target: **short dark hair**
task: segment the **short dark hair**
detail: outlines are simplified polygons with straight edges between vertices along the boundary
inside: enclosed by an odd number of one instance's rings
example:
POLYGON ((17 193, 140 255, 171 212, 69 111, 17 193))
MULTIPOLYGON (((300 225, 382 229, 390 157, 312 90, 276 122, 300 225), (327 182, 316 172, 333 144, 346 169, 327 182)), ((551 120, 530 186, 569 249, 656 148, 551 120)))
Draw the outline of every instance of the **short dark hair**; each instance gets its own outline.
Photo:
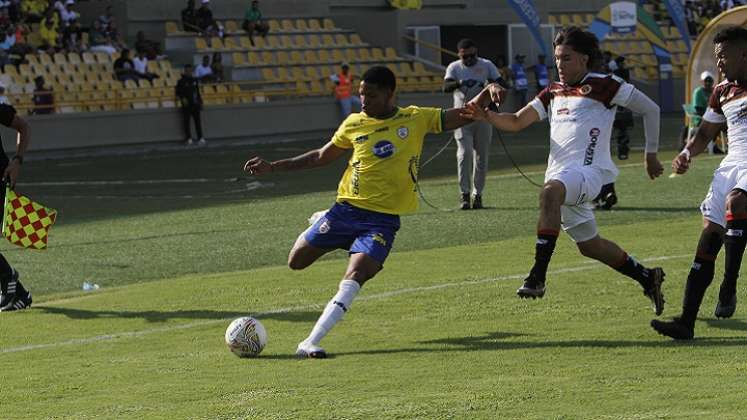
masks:
POLYGON ((747 29, 739 26, 729 26, 719 31, 714 38, 714 44, 722 43, 732 41, 747 42, 747 29))
POLYGON ((597 37, 592 33, 575 26, 570 26, 560 31, 556 36, 553 42, 553 47, 564 45, 570 46, 576 52, 589 56, 588 68, 596 68, 596 62, 600 60, 602 55, 597 37))
POLYGON ((373 66, 364 73, 361 80, 367 84, 374 84, 381 88, 387 88, 393 91, 396 89, 396 76, 390 69, 384 66, 373 66))
POLYGON ((466 49, 474 47, 477 47, 477 44, 472 39, 466 38, 464 38, 459 41, 457 45, 457 49, 466 49))

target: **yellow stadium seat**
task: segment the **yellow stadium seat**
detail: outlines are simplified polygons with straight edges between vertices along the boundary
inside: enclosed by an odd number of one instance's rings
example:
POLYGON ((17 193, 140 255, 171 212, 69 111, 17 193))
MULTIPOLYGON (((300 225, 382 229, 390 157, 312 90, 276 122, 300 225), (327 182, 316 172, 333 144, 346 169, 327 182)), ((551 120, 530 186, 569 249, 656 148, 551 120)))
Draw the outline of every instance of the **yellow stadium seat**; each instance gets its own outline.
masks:
POLYGON ((337 63, 341 63, 346 61, 347 60, 342 50, 336 49, 332 51, 332 61, 337 63))
MULTIPOLYGON (((84 52, 82 55, 82 59, 84 63, 89 64, 90 64, 97 63, 93 54, 89 52, 84 52)), ((30 56, 27 56, 27 60, 29 57, 30 56)))
POLYGON ((303 64, 304 62, 303 56, 300 51, 295 50, 290 52, 290 63, 295 64, 303 64))
POLYGON ((562 14, 561 16, 560 14, 560 24, 563 26, 569 26, 573 25, 571 18, 567 15, 566 14, 562 14))
POLYGON ((270 32, 279 32, 282 30, 280 25, 278 21, 274 19, 272 19, 268 21, 268 23, 270 32))
POLYGON ((556 15, 550 14, 548 16, 548 23, 552 25, 559 25, 559 21, 556 15))
POLYGON ((256 48, 252 44, 250 38, 247 36, 241 36, 239 39, 239 44, 241 48, 246 49, 252 49, 256 48))
POLYGON ((584 27, 585 25, 584 19, 583 15, 574 13, 571 17, 573 24, 580 27, 584 27))
POLYGON ((277 64, 282 65, 288 65, 290 62, 290 58, 287 52, 283 51, 279 51, 274 55, 276 56, 277 64))
POLYGON ((295 47, 294 46, 291 36, 287 35, 281 35, 280 38, 280 44, 281 48, 291 49, 295 47))
POLYGON ((376 61, 385 61, 385 57, 383 52, 381 48, 372 48, 371 51, 372 58, 376 61))
POLYGON ((268 45, 265 38, 263 37, 255 37, 253 38, 254 42, 254 47, 251 48, 254 48, 259 49, 263 49, 268 48, 268 45))
POLYGON ((262 74, 262 78, 267 81, 272 81, 276 80, 276 76, 272 68, 263 68, 261 72, 262 74))
POLYGON ((321 63, 328 63, 332 62, 332 58, 331 58, 329 50, 318 50, 318 55, 320 64, 321 63))
POLYGON ((223 43, 223 40, 219 37, 212 37, 211 40, 210 44, 212 49, 219 50, 224 50, 226 49, 223 43))
POLYGON ((306 50, 303 57, 305 62, 308 64, 317 64, 319 61, 318 57, 315 51, 313 50, 306 50))
MULTIPOLYGON (((265 39, 265 47, 271 49, 278 49, 282 48, 278 37, 270 35, 263 39, 265 39)), ((255 38, 255 43, 258 39, 260 38, 255 38)))
POLYGON ((234 38, 226 37, 223 44, 224 44, 224 49, 227 50, 236 50, 240 49, 235 39, 234 38))
POLYGON ((306 19, 296 19, 295 22, 295 26, 296 30, 300 31, 305 32, 309 30, 306 19))
POLYGON ((228 20, 224 22, 225 31, 229 33, 234 33, 239 32, 239 30, 237 22, 233 20, 228 20))
POLYGON ((334 30, 338 29, 335 25, 333 21, 329 18, 325 18, 322 25, 324 30, 334 30))
POLYGON ((309 19, 308 22, 308 27, 309 31, 313 31, 317 32, 322 30, 322 28, 317 19, 309 19))
POLYGON ((364 44, 362 40, 358 34, 356 33, 350 35, 350 44, 355 45, 362 45, 364 44))
POLYGON ((194 41, 195 41, 195 47, 197 51, 202 51, 209 50, 207 43, 204 39, 200 37, 196 37, 194 41))
POLYGON ((275 56, 272 52, 268 51, 263 51, 261 54, 261 63, 264 64, 275 64, 277 63, 275 57, 275 56))
POLYGON ((176 22, 171 21, 167 21, 165 24, 166 34, 169 35, 175 34, 179 32, 181 32, 180 31, 176 23, 176 22))
POLYGON ((306 79, 306 75, 304 69, 301 67, 294 67, 292 68, 291 69, 291 75, 294 80, 304 80, 306 79))
POLYGON ((306 43, 308 48, 318 48, 321 46, 321 42, 319 36, 315 34, 311 34, 307 36, 307 41, 306 43))
POLYGON ((294 35, 292 39, 294 47, 296 48, 300 48, 302 49, 307 47, 306 40, 304 36, 305 35, 294 35))
POLYGON ((319 73, 318 72, 316 67, 311 66, 307 66, 306 68, 305 66, 305 76, 307 80, 318 80, 321 78, 319 73))
POLYGON ((408 62, 403 62, 399 64, 400 74, 403 76, 415 76, 416 74, 413 69, 408 62))
POLYGON ((421 76, 419 75, 424 75, 428 74, 428 72, 425 68, 423 64, 419 62, 414 62, 413 65, 413 69, 415 74, 421 76))
POLYGON ((350 45, 350 42, 349 42, 347 37, 343 34, 336 34, 334 40, 335 38, 335 44, 339 46, 345 46, 350 45))
POLYGON ((346 49, 345 48, 344 53, 345 58, 348 63, 354 63, 360 61, 358 56, 357 55, 357 51, 354 49, 346 49))
POLYGON ((335 46, 335 42, 333 37, 329 34, 323 34, 321 38, 321 42, 322 46, 329 47, 335 46))
POLYGON ((358 49, 358 57, 359 55, 361 61, 372 61, 372 57, 371 57, 369 49, 365 48, 362 48, 358 49))
POLYGON ((672 26, 671 28, 670 26, 670 33, 672 37, 676 39, 680 39, 681 38, 681 34, 677 28, 677 27, 672 26))
POLYGON ((48 67, 53 64, 54 64, 50 55, 45 53, 41 53, 40 55, 39 53, 39 62, 44 66, 48 67))
POLYGON ((248 52, 246 58, 246 62, 251 65, 258 65, 261 63, 261 59, 259 55, 257 53, 253 52, 248 52))
POLYGON ((232 59, 234 67, 235 66, 242 66, 247 64, 247 62, 245 53, 241 53, 235 52, 232 55, 232 59))
POLYGON ((399 58, 394 48, 388 47, 384 50, 384 53, 385 59, 391 61, 398 60, 399 58))
POLYGON ((293 24, 293 22, 289 19, 284 19, 282 20, 281 21, 281 27, 282 31, 287 32, 292 32, 296 31, 296 29, 293 24))
POLYGON ((289 74, 287 69, 285 67, 281 67, 277 69, 277 80, 279 81, 286 82, 292 80, 292 79, 289 74))

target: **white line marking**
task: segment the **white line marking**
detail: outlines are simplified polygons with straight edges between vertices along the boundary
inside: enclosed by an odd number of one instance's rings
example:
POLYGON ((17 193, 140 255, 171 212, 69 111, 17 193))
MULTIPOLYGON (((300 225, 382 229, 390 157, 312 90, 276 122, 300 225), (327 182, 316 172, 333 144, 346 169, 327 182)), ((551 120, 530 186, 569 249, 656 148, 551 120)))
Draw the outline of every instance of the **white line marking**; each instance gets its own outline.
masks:
MULTIPOLYGON (((228 322, 230 318, 207 320, 178 325, 150 329, 139 331, 133 331, 75 339, 53 343, 28 345, 1 349, 0 354, 14 353, 76 345, 87 344, 129 338, 136 338, 159 333, 165 333, 228 322)), ((511 275, 465 281, 454 283, 446 283, 428 286, 399 289, 360 297, 355 301, 359 302, 379 300, 406 294, 432 291, 456 287, 479 285, 507 280, 522 279, 526 274, 511 275)), ((307 304, 251 314, 258 318, 269 315, 297 311, 322 308, 323 304, 307 304)), ((580 266, 564 268, 551 271, 547 274, 558 274, 593 270, 606 267, 593 261, 586 261, 580 266)), ((645 262, 660 261, 690 257, 693 254, 681 254, 668 256, 654 257, 640 260, 645 262)))

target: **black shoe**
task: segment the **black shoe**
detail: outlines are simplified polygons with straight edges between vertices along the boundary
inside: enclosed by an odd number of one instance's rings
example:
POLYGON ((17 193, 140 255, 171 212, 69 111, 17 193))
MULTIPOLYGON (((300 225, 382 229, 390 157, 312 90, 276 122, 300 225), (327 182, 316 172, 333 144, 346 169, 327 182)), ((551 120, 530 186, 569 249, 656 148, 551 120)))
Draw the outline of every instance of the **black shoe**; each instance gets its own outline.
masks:
POLYGON ((614 192, 610 192, 597 202, 596 209, 606 210, 610 210, 618 202, 618 198, 614 192))
POLYGON ((19 284, 18 280, 19 276, 17 271, 11 268, 11 275, 7 277, 0 278, 0 308, 3 308, 9 305, 10 302, 15 298, 16 294, 23 287, 21 286, 19 290, 19 284))
POLYGON ((471 208, 470 203, 470 194, 468 193, 466 194, 462 194, 461 199, 460 209, 463 210, 468 210, 471 208))
POLYGON ((652 328, 662 335, 678 340, 692 340, 694 337, 694 328, 686 325, 678 318, 675 318, 671 321, 652 320, 650 324, 652 328))
POLYGON ((530 274, 525 280, 523 285, 517 290, 517 295, 521 298, 530 298, 534 299, 543 297, 545 293, 545 285, 544 281, 536 279, 534 275, 530 274))
POLYGON ((657 267, 649 270, 649 275, 652 281, 652 286, 648 289, 644 291, 644 295, 648 297, 651 300, 654 311, 657 316, 663 313, 665 300, 661 289, 661 285, 665 279, 665 274, 662 268, 657 267))
POLYGON ((725 152, 719 148, 720 147, 714 145, 713 152, 713 154, 720 155, 726 154, 725 153, 725 152))
POLYGON ((736 309, 737 300, 736 293, 729 298, 724 298, 723 301, 720 295, 714 314, 718 318, 730 318, 734 313, 736 309))
POLYGON ((480 194, 476 194, 473 199, 472 205, 472 209, 483 209, 482 199, 480 194))
POLYGON ((6 306, 0 307, 0 312, 7 312, 25 309, 30 307, 32 303, 32 296, 30 292, 24 290, 15 294, 9 301, 6 306))

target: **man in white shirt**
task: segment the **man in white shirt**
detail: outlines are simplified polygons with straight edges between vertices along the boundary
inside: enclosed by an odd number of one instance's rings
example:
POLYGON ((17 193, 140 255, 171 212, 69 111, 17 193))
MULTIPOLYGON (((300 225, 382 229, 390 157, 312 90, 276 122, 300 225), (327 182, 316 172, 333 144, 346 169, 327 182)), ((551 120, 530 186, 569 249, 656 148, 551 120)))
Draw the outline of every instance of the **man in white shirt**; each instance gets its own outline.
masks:
POLYGON ((156 78, 158 78, 158 75, 148 72, 147 68, 148 66, 148 60, 145 54, 145 51, 140 50, 142 51, 138 51, 136 56, 133 60, 134 69, 138 77, 151 81, 156 78))
MULTIPOLYGON (((594 66, 593 60, 601 55, 597 38, 591 33, 576 27, 570 27, 559 32, 554 41, 554 54, 560 82, 553 82, 526 106, 516 113, 495 113, 475 103, 468 104, 464 112, 464 117, 487 120, 500 130, 519 131, 535 122, 549 118, 551 145, 544 185, 540 197, 540 214, 538 223, 534 265, 517 294, 523 298, 540 298, 544 296, 547 270, 561 226, 573 239, 582 255, 600 261, 638 282, 651 302, 657 315, 662 314, 664 302, 661 286, 665 275, 661 268, 645 268, 616 244, 599 236, 594 216, 592 201, 599 193, 604 181, 618 172, 610 156, 610 138, 617 105, 624 106, 643 115, 646 144, 645 168, 651 180, 661 175, 663 169, 657 157, 660 119, 659 107, 640 91, 616 76, 589 72, 594 66)), ((488 97, 501 87, 490 84, 488 97)))
POLYGON ((736 285, 747 240, 747 29, 735 26, 725 28, 714 36, 716 66, 726 79, 714 88, 709 100, 708 107, 696 132, 680 154, 673 159, 672 166, 676 173, 683 174, 689 169, 691 158, 703 152, 709 143, 726 127, 729 141, 728 153, 715 171, 708 193, 700 207, 703 218, 703 227, 693 262, 686 282, 682 313, 671 321, 651 320, 651 326, 660 334, 676 339, 692 339, 694 335, 694 326, 704 294, 714 277, 715 261, 722 246, 725 250, 725 270, 714 315, 718 318, 730 318, 736 310, 736 285))
POLYGON ((202 82, 206 82, 212 79, 213 72, 210 63, 210 55, 204 55, 203 58, 202 63, 195 68, 194 73, 194 77, 202 82))

